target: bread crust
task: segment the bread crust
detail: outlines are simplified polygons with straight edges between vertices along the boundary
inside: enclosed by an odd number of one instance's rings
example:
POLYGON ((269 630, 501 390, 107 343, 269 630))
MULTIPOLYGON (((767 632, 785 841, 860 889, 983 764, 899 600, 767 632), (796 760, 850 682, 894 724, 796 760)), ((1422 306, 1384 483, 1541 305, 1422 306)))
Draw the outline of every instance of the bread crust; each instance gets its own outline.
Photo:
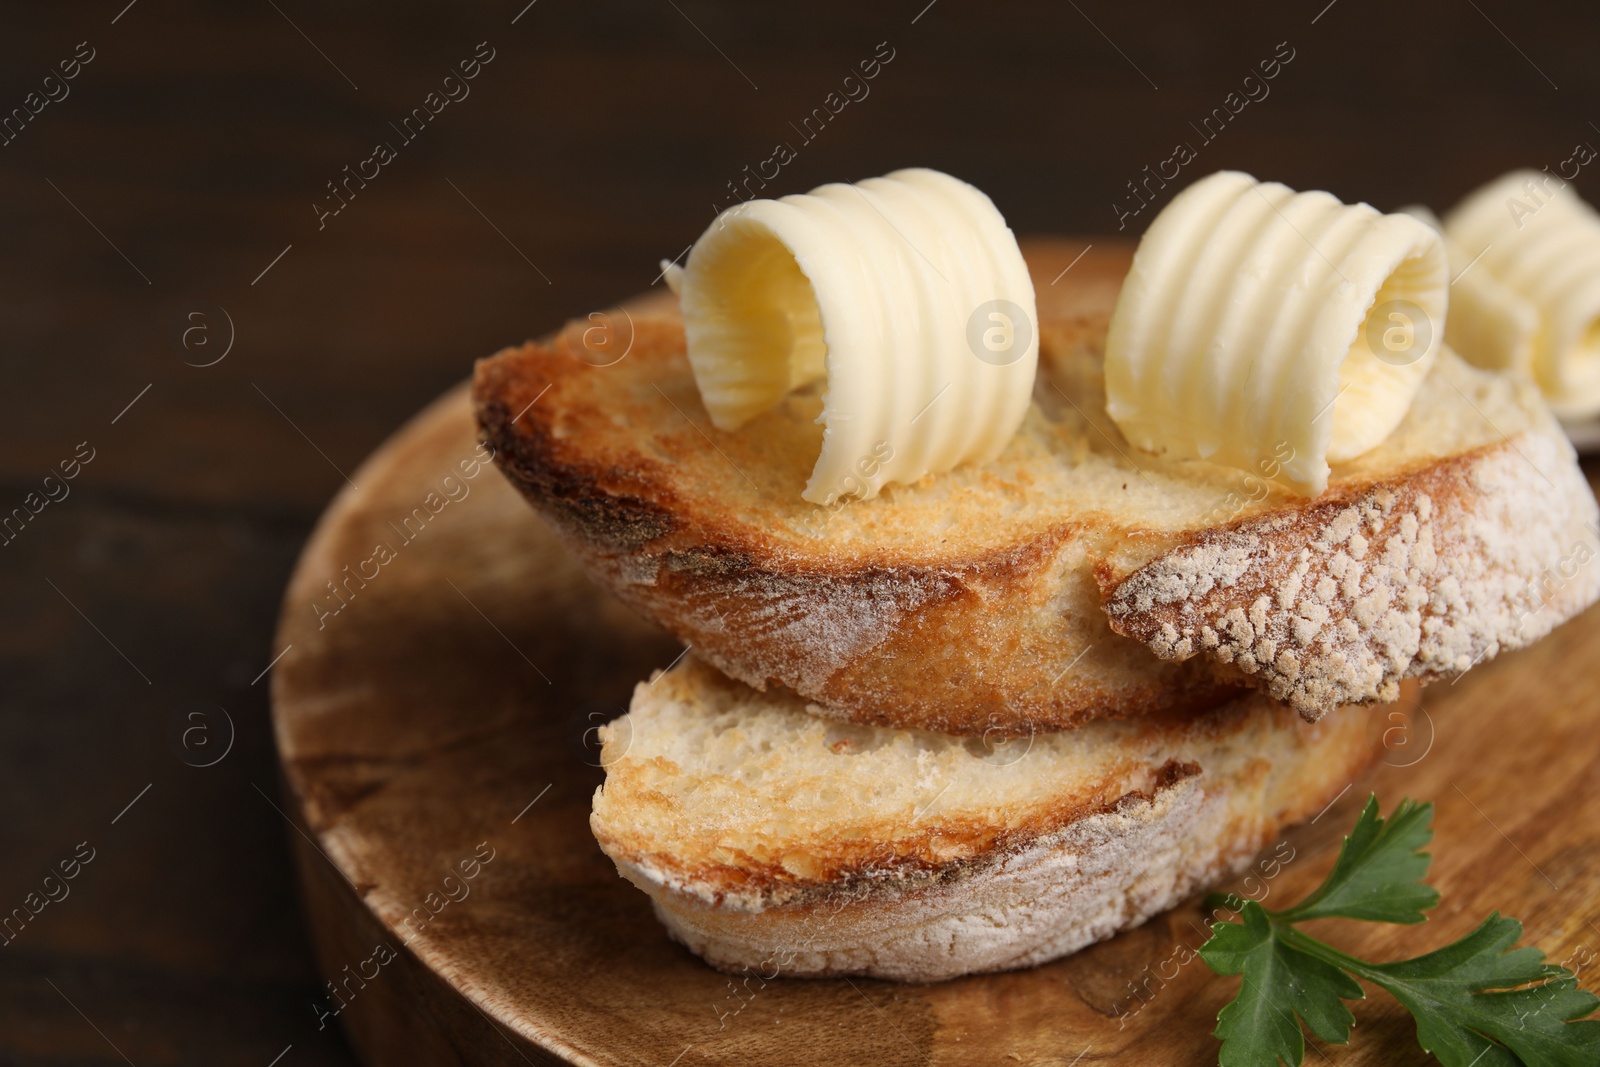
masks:
POLYGON ((1392 700, 1402 677, 1441 678, 1541 635, 1600 596, 1600 567, 1583 567, 1551 593, 1546 576, 1560 571, 1597 520, 1595 503, 1564 437, 1530 386, 1443 359, 1403 429, 1378 452, 1337 470, 1329 493, 1310 503, 1211 464, 1133 455, 1100 409, 1099 348, 1130 249, 1095 245, 1057 290, 1048 283, 1080 249, 1056 242, 1027 248, 1040 292, 1041 368, 1034 412, 1004 456, 822 515, 798 497, 818 441, 803 396, 731 435, 711 429, 692 385, 679 320, 662 310, 628 319, 629 355, 615 366, 595 366, 583 320, 549 340, 479 362, 473 393, 482 433, 506 473, 601 583, 729 675, 757 688, 786 686, 841 720, 995 737, 1073 727, 1097 718, 1203 711, 1257 686, 1313 718, 1344 702, 1392 700), (1395 574, 1365 567, 1346 604, 1326 605, 1328 626, 1304 640, 1312 599, 1269 597, 1262 616, 1262 582, 1206 580, 1205 565, 1247 554, 1257 575, 1288 582, 1310 552, 1316 559, 1300 578, 1314 592, 1339 553, 1341 531, 1380 512, 1379 558, 1391 542, 1414 557, 1395 574), (1432 567, 1415 557, 1420 530, 1432 544, 1432 567))
POLYGON ((1129 796, 1112 810, 1094 814, 995 860, 980 871, 910 887, 814 896, 811 900, 756 912, 738 912, 706 906, 693 896, 660 885, 648 871, 619 860, 619 871, 650 895, 654 911, 673 938, 720 970, 770 978, 856 975, 909 982, 937 982, 964 975, 1029 967, 1070 954, 1138 925, 1245 867, 1288 821, 1253 818, 1223 796, 1207 793, 1197 779, 1185 777, 1151 796, 1129 796))
POLYGON ((1266 691, 1314 719, 1332 704, 1394 700, 1403 677, 1428 681, 1457 675, 1498 652, 1527 645, 1594 601, 1596 568, 1587 566, 1595 539, 1593 501, 1564 441, 1529 435, 1521 448, 1487 447, 1420 469, 1404 480, 1330 493, 1303 509, 1204 532, 1130 573, 1118 575, 1113 560, 1096 569, 1113 628, 1144 642, 1162 658, 1181 659, 1204 652, 1259 678, 1266 691))
MULTIPOLYGON (((607 784, 597 793, 590 827, 623 876, 647 893, 672 936, 716 967, 772 978, 856 974, 907 981, 937 981, 963 974, 1031 966, 1075 951, 1162 912, 1241 868, 1292 824, 1319 813, 1365 769, 1376 753, 1368 714, 1354 707, 1309 725, 1263 695, 1252 693, 1198 717, 1174 716, 1129 730, 1097 731, 1086 773, 1054 780, 1054 803, 1019 797, 976 811, 922 814, 911 834, 902 819, 875 827, 853 811, 839 811, 821 825, 794 812, 761 781, 728 792, 729 826, 707 825, 693 813, 691 780, 704 789, 704 768, 671 764, 617 728, 607 728, 607 784)), ((732 684, 689 658, 673 693, 640 691, 632 715, 651 701, 695 701, 732 684)), ((758 713, 774 715, 797 702, 774 695, 758 713)), ((834 775, 805 786, 849 788, 834 775)), ((795 767, 780 762, 772 772, 794 777, 795 767)))

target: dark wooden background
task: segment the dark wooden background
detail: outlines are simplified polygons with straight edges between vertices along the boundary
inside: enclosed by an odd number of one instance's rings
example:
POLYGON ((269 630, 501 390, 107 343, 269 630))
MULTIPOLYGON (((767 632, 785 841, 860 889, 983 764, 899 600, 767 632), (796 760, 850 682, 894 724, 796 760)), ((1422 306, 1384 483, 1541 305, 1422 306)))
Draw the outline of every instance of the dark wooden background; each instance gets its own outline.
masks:
POLYGON ((302 540, 345 475, 405 417, 467 373, 474 358, 647 286, 726 202, 727 184, 788 140, 799 150, 768 192, 785 193, 919 163, 946 169, 986 189, 1019 232, 1112 233, 1124 183, 1161 158, 1285 41, 1296 57, 1190 166, 1184 180, 1226 166, 1391 207, 1419 199, 1441 206, 1512 165, 1557 165, 1583 140, 1600 146, 1600 10, 1588 4, 1478 0, 1251 3, 810 3, 497 1, 454 4, 101 1, 7 5, 0 15, 0 114, 16 107, 86 40, 95 57, 0 155, 0 512, 9 512, 84 440, 96 457, 0 554, 0 915, 11 913, 85 840, 96 858, 0 952, 0 1063, 305 1065, 352 1062, 337 1033, 315 1029, 316 978, 305 943, 280 815, 264 680, 278 598, 302 540), (321 231, 312 205, 402 117, 485 40, 494 61, 321 231), (802 145, 792 129, 884 41, 895 57, 813 142, 802 145))

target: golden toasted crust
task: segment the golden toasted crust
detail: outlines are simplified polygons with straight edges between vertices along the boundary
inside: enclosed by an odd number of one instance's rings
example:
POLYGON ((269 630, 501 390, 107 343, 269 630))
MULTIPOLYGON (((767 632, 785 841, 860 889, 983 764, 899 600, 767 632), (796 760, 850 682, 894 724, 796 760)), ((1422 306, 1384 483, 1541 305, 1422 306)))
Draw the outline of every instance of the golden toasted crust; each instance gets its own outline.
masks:
POLYGON ((1040 297, 1041 369, 1032 411, 1002 457, 824 510, 799 498, 820 447, 820 396, 801 392, 732 434, 713 429, 700 405, 671 307, 633 315, 613 311, 605 333, 581 319, 556 337, 479 362, 474 392, 480 425, 502 468, 602 583, 728 674, 754 686, 786 685, 837 718, 998 737, 1165 710, 1202 711, 1255 684, 1314 716, 1341 702, 1391 699, 1399 677, 1438 677, 1535 637, 1596 598, 1600 568, 1586 568, 1547 597, 1539 584, 1571 555, 1596 507, 1565 440, 1530 386, 1443 358, 1404 424, 1378 451, 1335 470, 1329 494, 1309 503, 1239 471, 1134 452, 1104 415, 1100 347, 1130 249, 1099 244, 1062 275, 1081 248, 1052 242, 1026 248, 1040 297), (1318 558, 1302 577, 1314 594, 1338 555, 1330 538, 1374 506, 1383 514, 1378 560, 1427 530, 1435 566, 1414 558, 1393 574, 1364 564, 1347 606, 1327 605, 1326 629, 1295 645, 1318 612, 1310 595, 1258 609, 1260 583, 1228 581, 1230 561, 1253 551, 1251 567, 1288 581, 1306 550, 1318 558))
POLYGON ((850 973, 922 981, 1038 963, 1136 924, 1238 868, 1290 824, 1317 813, 1364 769, 1375 751, 1367 713, 1350 708, 1312 725, 1258 693, 1198 716, 1090 724, 1077 731, 1037 736, 1011 752, 915 731, 828 726, 789 694, 758 694, 690 657, 679 668, 638 687, 629 716, 603 729, 606 783, 596 794, 591 827, 620 872, 644 890, 673 934, 718 967, 798 975, 850 973))

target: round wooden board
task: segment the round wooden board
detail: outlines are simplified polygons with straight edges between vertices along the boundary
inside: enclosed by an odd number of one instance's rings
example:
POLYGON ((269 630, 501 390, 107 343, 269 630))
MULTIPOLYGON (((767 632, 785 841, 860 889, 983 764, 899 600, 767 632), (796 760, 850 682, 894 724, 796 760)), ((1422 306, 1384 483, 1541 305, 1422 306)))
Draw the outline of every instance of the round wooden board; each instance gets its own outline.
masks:
MULTIPOLYGON (((464 386, 427 407, 362 466, 319 523, 286 594, 273 686, 275 727, 297 833, 292 836, 320 966, 331 985, 326 1024, 342 1023, 369 1065, 504 1064, 1214 1064, 1214 1015, 1238 987, 1190 957, 1205 935, 1198 901, 1063 961, 1025 971, 916 987, 864 980, 731 980, 667 939, 642 894, 618 876, 587 830, 590 797, 601 779, 592 729, 624 710, 634 683, 676 659, 680 646, 594 587, 497 471, 485 464, 469 477, 476 434, 464 386)), ((1380 960, 1415 954, 1459 936, 1495 907, 1524 920, 1529 938, 1558 962, 1600 948, 1600 702, 1592 666, 1600 657, 1600 621, 1592 611, 1532 649, 1474 669, 1459 685, 1429 688, 1414 716, 1374 712, 1374 735, 1388 741, 1381 763, 1320 817, 1262 855, 1267 872, 1235 888, 1291 901, 1322 879, 1366 792, 1376 789, 1387 807, 1406 794, 1437 802, 1434 879, 1446 902, 1423 928, 1330 926, 1338 945, 1380 960)), ((1423 1064, 1405 1013, 1380 994, 1354 1007, 1360 1021, 1350 1045, 1308 1052, 1307 1063, 1423 1064)))

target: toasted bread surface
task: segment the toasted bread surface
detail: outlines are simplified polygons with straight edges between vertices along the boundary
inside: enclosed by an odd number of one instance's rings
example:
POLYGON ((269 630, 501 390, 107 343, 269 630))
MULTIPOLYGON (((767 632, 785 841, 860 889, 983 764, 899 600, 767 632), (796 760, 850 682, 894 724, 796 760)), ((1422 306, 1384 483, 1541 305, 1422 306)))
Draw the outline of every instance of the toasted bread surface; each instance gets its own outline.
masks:
POLYGON ((1290 823, 1316 813, 1359 774, 1374 754, 1367 711, 1349 708, 1314 725, 1255 692, 1204 714, 1090 723, 1081 728, 993 744, 920 731, 828 722, 787 692, 758 693, 689 656, 679 667, 638 686, 630 713, 602 730, 607 781, 595 796, 591 827, 622 873, 649 894, 673 934, 718 967, 797 975, 848 973, 919 981, 1028 965, 1070 952, 1139 922, 1238 868, 1290 823))
POLYGON ((1033 408, 1000 458, 820 509, 799 497, 821 445, 820 395, 800 392, 732 434, 712 429, 695 391, 678 319, 665 303, 628 318, 616 311, 600 346, 591 320, 579 320, 555 337, 480 361, 474 386, 478 419, 503 471, 556 527, 598 580, 728 674, 758 688, 782 684, 836 718, 993 738, 1075 726, 1093 719, 1213 708, 1249 685, 1263 688, 1314 718, 1339 703, 1393 699, 1401 677, 1439 678, 1534 638, 1596 599, 1600 568, 1567 566, 1595 537, 1596 505, 1561 432, 1530 383, 1442 358, 1407 418, 1381 449, 1335 469, 1328 494, 1308 502, 1243 471, 1134 452, 1104 413, 1101 367, 1104 333, 1132 249, 1100 242, 1073 263, 1082 246, 1057 242, 1026 246, 1039 294, 1041 364, 1033 408))

